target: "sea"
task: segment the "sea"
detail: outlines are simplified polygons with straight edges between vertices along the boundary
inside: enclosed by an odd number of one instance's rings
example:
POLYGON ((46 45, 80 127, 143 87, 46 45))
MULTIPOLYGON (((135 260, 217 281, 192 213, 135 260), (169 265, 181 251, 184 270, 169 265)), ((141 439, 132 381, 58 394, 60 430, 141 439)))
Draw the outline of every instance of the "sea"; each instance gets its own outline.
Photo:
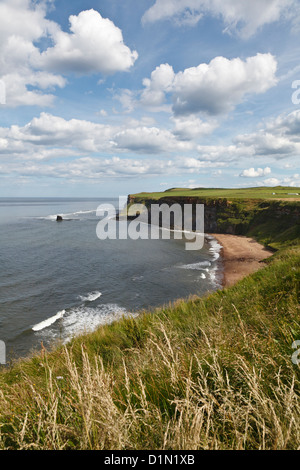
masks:
POLYGON ((200 296, 220 288, 222 280, 221 247, 214 238, 206 235, 203 249, 196 251, 186 249, 186 239, 176 239, 170 233, 170 239, 100 239, 97 235, 97 226, 104 214, 96 215, 99 206, 103 209, 114 206, 118 212, 119 198, 0 198, 0 341, 5 342, 7 363, 22 357, 26 357, 42 347, 50 348, 58 344, 66 343, 75 336, 94 330, 101 325, 112 322, 123 317, 136 316, 143 310, 153 312, 156 307, 169 304, 180 298, 188 298, 194 295, 200 296), (63 218, 62 222, 56 222, 57 214, 63 218))

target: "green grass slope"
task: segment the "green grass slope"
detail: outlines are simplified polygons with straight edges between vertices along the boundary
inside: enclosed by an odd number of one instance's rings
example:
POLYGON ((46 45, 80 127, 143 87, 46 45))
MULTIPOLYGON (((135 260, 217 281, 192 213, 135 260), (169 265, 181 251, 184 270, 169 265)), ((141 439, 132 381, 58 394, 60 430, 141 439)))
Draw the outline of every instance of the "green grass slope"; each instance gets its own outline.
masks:
POLYGON ((219 291, 202 298, 193 298, 160 308, 154 312, 145 312, 135 319, 125 319, 102 327, 92 333, 78 337, 65 347, 59 345, 51 352, 42 351, 33 357, 18 363, 0 374, 0 449, 174 449, 178 450, 215 449, 297 449, 300 445, 300 368, 292 362, 292 342, 300 338, 299 308, 300 252, 299 244, 279 251, 269 259, 267 267, 241 281, 231 288, 219 291))

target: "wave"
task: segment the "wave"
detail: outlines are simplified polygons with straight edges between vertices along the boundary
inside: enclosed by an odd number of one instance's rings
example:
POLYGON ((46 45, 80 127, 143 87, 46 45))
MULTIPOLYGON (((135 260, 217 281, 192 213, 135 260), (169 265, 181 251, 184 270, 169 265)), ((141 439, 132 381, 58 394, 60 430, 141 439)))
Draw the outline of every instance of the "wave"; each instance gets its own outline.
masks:
POLYGON ((88 213, 96 213, 96 210, 87 210, 83 211, 78 211, 73 213, 74 215, 78 215, 88 213))
POLYGON ((56 322, 56 321, 64 316, 65 312, 65 310, 62 310, 55 315, 33 326, 32 329, 34 331, 39 331, 44 329, 50 326, 56 322))
POLYGON ((96 307, 87 307, 83 305, 67 310, 64 315, 59 318, 62 318, 59 330, 54 324, 51 328, 46 328, 52 325, 48 322, 52 319, 49 319, 38 324, 44 328, 39 328, 43 338, 50 341, 58 337, 65 343, 72 339, 74 337, 84 333, 88 333, 96 330, 99 326, 111 323, 124 317, 134 317, 138 315, 137 313, 128 312, 126 309, 116 304, 103 304, 96 307))
POLYGON ((216 239, 211 236, 207 235, 206 236, 210 246, 209 251, 213 256, 213 261, 215 261, 218 259, 219 259, 222 248, 222 247, 216 239))
POLYGON ((81 306, 71 309, 68 313, 63 322, 63 326, 65 330, 65 335, 67 339, 83 332, 89 332, 93 331, 98 327, 104 324, 112 322, 125 316, 131 315, 126 309, 116 304, 103 304, 94 308, 81 306))
POLYGON ((85 214, 91 214, 95 213, 96 215, 96 209, 94 210, 82 210, 69 213, 61 213, 51 214, 46 216, 32 217, 35 219, 45 220, 56 221, 57 215, 60 215, 63 219, 67 220, 71 220, 69 218, 75 217, 75 218, 80 220, 78 216, 85 214))
POLYGON ((209 260, 204 260, 189 264, 177 266, 182 269, 203 271, 202 272, 199 278, 204 279, 208 278, 210 282, 214 284, 216 288, 220 288, 222 284, 221 280, 221 276, 219 260, 222 248, 218 241, 213 237, 209 235, 205 234, 205 237, 209 245, 208 251, 209 253, 209 260))
POLYGON ((216 265, 210 270, 209 271, 209 276, 210 280, 214 285, 215 283, 216 288, 221 288, 222 284, 222 275, 218 266, 216 265))
POLYGON ((135 276, 133 276, 132 279, 131 277, 132 281, 140 281, 144 279, 144 276, 142 275, 137 275, 135 276))
POLYGON ((204 270, 204 269, 209 267, 213 264, 209 261, 202 261, 198 262, 190 264, 178 266, 179 268, 184 269, 200 270, 204 270))
POLYGON ((94 301, 99 298, 102 294, 101 292, 95 291, 93 292, 91 292, 84 296, 79 296, 79 299, 82 301, 86 302, 86 301, 90 302, 94 301))

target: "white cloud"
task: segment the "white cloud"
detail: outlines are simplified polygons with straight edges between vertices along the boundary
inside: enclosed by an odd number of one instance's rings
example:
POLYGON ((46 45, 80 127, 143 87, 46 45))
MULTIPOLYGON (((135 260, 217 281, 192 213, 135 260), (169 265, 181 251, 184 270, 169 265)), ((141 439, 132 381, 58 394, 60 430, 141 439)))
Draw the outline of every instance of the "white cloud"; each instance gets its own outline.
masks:
POLYGON ((111 20, 102 17, 99 12, 92 9, 80 12, 78 16, 74 15, 69 17, 71 34, 59 30, 53 35, 54 47, 50 47, 42 53, 38 61, 39 65, 48 70, 55 71, 63 74, 73 72, 81 74, 100 73, 105 75, 121 71, 126 71, 132 67, 138 56, 137 51, 132 51, 124 44, 122 32, 111 20))
POLYGON ((51 90, 57 87, 63 88, 66 84, 66 81, 63 77, 44 72, 36 72, 32 71, 28 68, 25 72, 25 69, 22 74, 18 73, 12 73, 3 75, 1 79, 5 85, 6 93, 6 105, 10 107, 25 106, 51 106, 55 98, 54 94, 50 93, 44 93, 45 90, 51 90), (37 88, 29 91, 28 86, 37 88))
POLYGON ((12 154, 24 158, 29 158, 33 157, 38 159, 49 158, 49 154, 44 153, 46 149, 65 149, 76 155, 81 153, 85 155, 104 153, 123 153, 128 151, 140 154, 154 154, 167 155, 171 153, 188 152, 195 148, 194 143, 180 140, 169 130, 157 128, 151 125, 152 121, 147 118, 139 120, 127 120, 121 125, 112 125, 96 123, 90 121, 74 119, 69 120, 43 112, 40 116, 32 119, 29 123, 22 127, 15 125, 8 129, 0 128, 0 156, 7 158, 12 154))
POLYGON ((253 148, 242 145, 233 145, 198 145, 197 149, 199 156, 202 160, 212 161, 216 162, 223 161, 227 161, 229 165, 229 163, 234 161, 238 161, 244 158, 250 159, 249 157, 253 158, 254 154, 253 148))
MULTIPOLYGON (((7 38, 23 38, 26 44, 31 44, 47 34, 47 31, 54 29, 55 24, 45 18, 46 10, 46 2, 37 3, 30 0, 1 0, 0 7, 0 22, 1 26, 0 31, 0 45, 6 44, 7 38)), ((18 48, 23 47, 23 43, 19 42, 18 48)))
POLYGON ((217 57, 208 64, 201 64, 197 67, 189 68, 177 74, 174 80, 173 89, 173 109, 176 115, 202 112, 212 115, 216 115, 229 112, 238 104, 242 102, 246 95, 250 93, 255 94, 263 93, 273 86, 277 83, 275 76, 277 65, 275 58, 270 54, 257 54, 256 56, 247 58, 246 61, 237 58, 230 60, 223 57, 217 57))
POLYGON ((248 94, 261 94, 277 84, 276 74, 277 64, 276 59, 270 54, 257 54, 256 56, 250 57, 244 61, 239 58, 229 59, 222 57, 216 57, 209 64, 203 63, 195 67, 188 68, 175 74, 171 66, 167 64, 162 64, 153 71, 150 79, 144 79, 145 88, 141 96, 142 104, 156 106, 164 102, 166 93, 172 94, 173 108, 175 115, 189 115, 201 112, 210 115, 215 115, 227 113, 244 100, 248 94))
POLYGON ((27 142, 37 146, 59 146, 67 148, 75 148, 83 152, 96 152, 102 150, 110 150, 113 146, 112 138, 115 131, 113 127, 107 125, 95 123, 88 121, 75 119, 67 120, 44 112, 37 118, 33 118, 25 127, 12 126, 9 132, 9 137, 22 142, 27 142))
POLYGON ((296 155, 300 155, 300 110, 296 110, 291 113, 279 115, 277 118, 271 120, 262 128, 251 134, 238 135, 235 140, 235 144, 254 149, 253 150, 253 154, 257 155, 272 156, 276 158, 287 158, 296 155))
POLYGON ((300 185, 300 176, 299 174, 296 174, 282 178, 269 178, 265 180, 264 179, 264 184, 268 186, 277 186, 279 185, 284 186, 299 187, 300 185))
POLYGON ((0 166, 0 173, 4 175, 10 175, 12 174, 23 177, 46 177, 77 181, 82 181, 87 180, 94 181, 101 180, 101 178, 111 178, 115 179, 132 177, 169 176, 187 174, 200 174, 212 165, 206 162, 202 162, 195 159, 188 159, 184 157, 171 159, 146 159, 122 158, 115 156, 109 158, 84 156, 66 161, 60 161, 44 162, 25 160, 21 166, 14 162, 9 162, 4 166, 0 166))
POLYGON ((131 50, 124 44, 121 30, 115 26, 111 20, 102 18, 100 14, 93 10, 80 12, 78 16, 70 16, 71 30, 70 34, 63 32, 58 24, 46 18, 47 10, 47 1, 38 3, 32 0, 0 0, 0 78, 5 85, 6 91, 6 106, 11 107, 23 105, 52 106, 55 96, 52 92, 58 87, 63 88, 68 81, 60 74, 67 74, 73 72, 84 74, 100 73, 105 74, 128 70, 134 63, 137 57, 137 52, 131 50), (55 44, 42 52, 38 45, 41 40, 46 45, 51 42, 55 44))
POLYGON ((260 177, 265 176, 271 173, 271 168, 267 167, 263 169, 261 168, 257 168, 255 171, 255 168, 251 167, 253 168, 243 170, 241 174, 239 175, 242 177, 252 178, 256 177, 260 177))
POLYGON ((114 92, 113 97, 113 98, 117 100, 121 103, 123 110, 124 113, 131 113, 135 108, 136 103, 135 94, 132 90, 126 89, 122 89, 117 92, 114 92))
POLYGON ((268 178, 263 181, 266 186, 278 186, 280 184, 280 180, 276 178, 268 178))
POLYGON ((56 87, 61 87, 65 86, 66 82, 64 78, 42 70, 37 70, 32 66, 32 62, 41 54, 36 44, 41 38, 45 38, 56 30, 57 26, 54 22, 49 21, 45 18, 46 10, 46 2, 36 3, 29 0, 3 0, 0 4, 0 62, 1 66, 0 77, 5 85, 6 93, 6 106, 11 107, 22 105, 30 105, 49 106, 53 103, 54 95, 46 91, 52 90, 56 87), (30 91, 27 86, 31 87, 30 91))
POLYGON ((151 78, 149 79, 147 78, 143 80, 143 84, 145 87, 141 95, 141 104, 152 107, 161 105, 165 100, 165 93, 172 90, 173 83, 175 76, 172 66, 168 64, 160 64, 151 74, 151 78))
POLYGON ((114 140, 119 149, 124 149, 142 153, 152 154, 186 150, 191 150, 192 147, 190 143, 177 140, 175 136, 169 131, 164 129, 160 129, 156 127, 144 127, 138 127, 131 129, 125 129, 115 135, 114 140))
POLYGON ((252 36, 259 29, 265 25, 275 22, 283 18, 291 12, 296 11, 297 2, 294 0, 226 0, 156 0, 155 4, 146 11, 142 20, 144 23, 167 19, 172 19, 179 24, 188 24, 192 25, 196 24, 203 15, 210 15, 214 17, 221 17, 225 26, 224 32, 235 32, 245 38, 252 36))
MULTIPOLYGON (((99 178, 103 176, 120 177, 136 175, 172 175, 202 173, 210 168, 214 170, 224 167, 230 167, 230 162, 241 162, 256 158, 286 158, 291 156, 296 159, 294 168, 297 168, 297 157, 300 153, 300 137, 298 131, 299 110, 287 115, 278 116, 255 133, 238 137, 232 145, 197 145, 196 130, 201 131, 203 123, 200 119, 174 118, 175 128, 171 131, 160 127, 147 118, 139 120, 127 119, 121 124, 104 124, 78 119, 66 119, 46 113, 42 113, 23 126, 14 125, 9 128, 0 127, 0 156, 2 173, 17 173, 23 175, 38 174, 66 178, 70 177, 79 178, 99 178), (280 139, 285 139, 285 143, 289 146, 290 153, 281 154, 277 146, 280 139), (263 139, 268 128, 268 147, 263 139), (188 135, 188 129, 195 119, 195 124, 188 135), (134 154, 140 155, 138 159, 127 156, 134 154), (150 159, 147 155, 154 155, 150 159)), ((295 185, 299 180, 299 174, 281 179, 274 171, 274 178, 266 178, 271 172, 270 166, 261 166, 244 169, 240 176, 248 178, 262 178, 263 184, 270 185, 280 184, 295 185)))
MULTIPOLYGON (((225 161, 230 162, 253 159, 268 158, 272 161, 284 159, 295 159, 295 164, 289 163, 285 168, 298 168, 300 153, 300 109, 288 114, 282 114, 263 125, 255 132, 248 134, 238 135, 230 145, 197 145, 197 150, 199 155, 202 160, 215 161, 225 161)), ((243 171, 239 176, 250 177, 258 177, 265 176, 269 171, 269 167, 263 168, 250 168, 243 171)))
POLYGON ((207 121, 203 121, 194 115, 187 116, 173 117, 171 119, 174 123, 174 128, 173 133, 179 138, 183 140, 188 140, 197 139, 203 136, 211 134, 218 126, 217 122, 214 120, 207 121))

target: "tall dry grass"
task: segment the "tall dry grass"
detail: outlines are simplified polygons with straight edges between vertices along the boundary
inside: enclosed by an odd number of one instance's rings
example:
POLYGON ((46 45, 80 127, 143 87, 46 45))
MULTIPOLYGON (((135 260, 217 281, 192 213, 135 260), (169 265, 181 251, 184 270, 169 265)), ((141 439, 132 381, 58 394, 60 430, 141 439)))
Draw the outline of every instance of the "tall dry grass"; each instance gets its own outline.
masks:
MULTIPOLYGON (((207 342, 206 360, 196 353, 188 358, 178 350, 178 344, 173 344, 165 331, 163 341, 150 340, 148 345, 149 361, 156 360, 153 380, 145 379, 124 362, 123 369, 117 378, 110 372, 106 372, 100 357, 90 358, 82 347, 82 364, 79 368, 69 350, 64 348, 65 376, 57 378, 45 360, 44 364, 46 381, 42 389, 27 376, 17 385, 1 391, 1 436, 2 448, 15 447, 19 449, 154 449, 277 449, 298 448, 300 443, 300 383, 294 372, 290 359, 286 361, 284 374, 277 366, 276 359, 266 358, 264 368, 253 367, 243 356, 237 355, 231 359, 230 372, 226 367, 226 359, 207 342), (169 396, 162 397, 166 402, 164 407, 158 395, 166 389, 166 383, 169 389, 169 396), (269 369, 267 378, 264 369, 269 369)), ((135 362, 146 361, 136 350, 135 362)))

